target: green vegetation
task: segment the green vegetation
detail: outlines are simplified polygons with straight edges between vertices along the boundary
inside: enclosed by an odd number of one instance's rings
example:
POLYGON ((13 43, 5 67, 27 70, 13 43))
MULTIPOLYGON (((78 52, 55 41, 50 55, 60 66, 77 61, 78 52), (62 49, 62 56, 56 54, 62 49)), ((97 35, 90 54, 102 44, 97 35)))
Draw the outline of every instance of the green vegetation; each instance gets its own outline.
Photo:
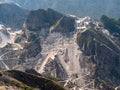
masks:
MULTIPOLYGON (((29 86, 28 86, 25 84, 11 77, 7 76, 8 77, 5 76, 1 78, 0 77, 0 81, 4 81, 2 82, 7 86, 11 86, 19 88, 21 90, 40 90, 37 88, 33 88, 29 86)), ((4 75, 4 72, 3 73, 4 75)))
MULTIPOLYGON (((106 90, 113 90, 114 87, 116 83, 119 83, 120 75, 119 71, 120 61, 120 54, 119 56, 120 51, 118 47, 117 46, 119 42, 120 44, 119 40, 114 37, 114 38, 109 37, 111 36, 105 35, 102 31, 102 30, 94 28, 93 24, 89 29, 82 33, 78 33, 77 40, 77 42, 79 46, 85 55, 90 56, 95 56, 95 58, 94 58, 89 59, 94 61, 92 61, 96 66, 92 68, 97 69, 95 70, 95 74, 94 78, 98 80, 96 80, 96 85, 100 86, 101 90, 105 89, 106 90), (96 78, 100 77, 100 79, 99 80, 96 78)), ((102 20, 104 20, 104 23, 103 23, 106 28, 107 29, 109 30, 111 34, 115 35, 115 33, 120 33, 120 21, 114 20, 116 19, 111 19, 106 16, 102 16, 102 20)))
POLYGON ((0 77, 4 74, 2 73, 4 72, 0 71, 0 77))
POLYGON ((23 89, 24 90, 37 90, 37 88, 44 90, 66 90, 66 89, 62 87, 62 86, 58 84, 54 81, 44 77, 31 74, 19 71, 13 70, 9 70, 11 71, 7 71, 3 74, 8 76, 13 79, 8 80, 10 79, 7 80, 11 81, 9 83, 13 85, 18 87, 22 87, 23 89))
POLYGON ((114 90, 114 88, 110 83, 109 81, 105 80, 101 80, 99 81, 100 83, 98 87, 102 87, 100 86, 104 87, 105 90, 114 90))
POLYGON ((56 11, 52 9, 48 8, 47 10, 42 9, 34 10, 36 11, 31 11, 28 15, 26 22, 27 28, 32 31, 39 31, 43 28, 47 28, 50 27, 56 23, 62 16, 62 14, 57 12, 58 11, 56 11))
POLYGON ((46 79, 47 78, 56 82, 60 81, 62 79, 54 77, 49 74, 45 74, 43 75, 46 79))
POLYGON ((55 32, 66 33, 73 32, 71 31, 75 30, 74 23, 75 25, 74 20, 75 22, 75 18, 67 16, 65 16, 61 17, 56 23, 55 22, 54 29, 50 31, 55 32))
POLYGON ((96 43, 95 39, 99 39, 97 38, 97 34, 95 30, 94 29, 90 29, 82 33, 78 33, 77 40, 77 42, 82 51, 87 55, 95 55, 95 49, 96 51, 95 47, 96 43))
POLYGON ((120 21, 118 20, 113 19, 108 17, 104 15, 101 17, 101 20, 104 25, 104 27, 110 31, 110 33, 116 33, 120 34, 120 21))
MULTIPOLYGON (((114 43, 111 42, 107 36, 103 34, 101 30, 95 30, 94 28, 90 28, 90 29, 82 33, 78 33, 77 40, 78 45, 81 47, 85 46, 84 47, 85 50, 83 51, 89 52, 86 50, 91 50, 93 53, 95 49, 95 44, 99 44, 98 43, 102 45, 105 45, 111 48, 116 52, 119 53, 120 52, 116 46, 115 47, 114 43), (90 49, 91 48, 93 49, 90 49)), ((119 46, 119 41, 118 44, 119 46)))
POLYGON ((55 24, 57 20, 58 21, 62 16, 62 14, 52 9, 48 8, 46 11, 47 15, 48 19, 49 17, 48 21, 50 24, 51 25, 55 24))

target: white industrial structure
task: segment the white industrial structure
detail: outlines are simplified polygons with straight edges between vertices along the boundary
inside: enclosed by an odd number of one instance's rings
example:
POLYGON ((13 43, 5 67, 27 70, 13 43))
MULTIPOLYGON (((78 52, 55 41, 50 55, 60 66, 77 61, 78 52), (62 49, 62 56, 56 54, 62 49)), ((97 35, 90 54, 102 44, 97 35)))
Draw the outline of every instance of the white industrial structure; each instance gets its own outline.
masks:
POLYGON ((89 24, 91 22, 91 18, 87 16, 84 18, 78 18, 75 22, 75 26, 77 30, 86 29, 86 28, 89 24))

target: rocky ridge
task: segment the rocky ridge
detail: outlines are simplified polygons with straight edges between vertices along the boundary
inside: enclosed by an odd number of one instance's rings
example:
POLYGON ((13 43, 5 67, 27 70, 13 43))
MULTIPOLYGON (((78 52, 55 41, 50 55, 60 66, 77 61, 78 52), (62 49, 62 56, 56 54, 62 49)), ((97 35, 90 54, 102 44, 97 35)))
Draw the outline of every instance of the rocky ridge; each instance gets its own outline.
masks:
MULTIPOLYGON (((120 82, 119 81, 120 72, 119 71, 120 63, 119 65, 120 55, 120 51, 119 30, 119 20, 113 20, 106 16, 102 17, 101 22, 92 21, 90 17, 79 18, 75 16, 71 15, 64 15, 55 11, 51 9, 44 10, 40 9, 35 11, 31 11, 27 18, 26 22, 24 24, 23 30, 19 31, 15 31, 7 28, 3 26, 0 27, 1 35, 6 36, 5 38, 1 37, 1 40, 6 40, 5 45, 0 48, 1 59, 0 62, 0 69, 5 70, 14 69, 18 70, 25 71, 25 69, 35 69, 38 73, 55 77, 59 79, 58 83, 62 83, 63 85, 71 90, 77 90, 81 89, 86 90, 114 90, 114 88, 118 87, 120 82), (114 28, 108 27, 111 22, 114 27, 114 28), (12 36, 12 42, 11 39, 12 36)), ((9 71, 14 73, 13 78, 17 79, 15 76, 23 72, 15 71, 9 71)))

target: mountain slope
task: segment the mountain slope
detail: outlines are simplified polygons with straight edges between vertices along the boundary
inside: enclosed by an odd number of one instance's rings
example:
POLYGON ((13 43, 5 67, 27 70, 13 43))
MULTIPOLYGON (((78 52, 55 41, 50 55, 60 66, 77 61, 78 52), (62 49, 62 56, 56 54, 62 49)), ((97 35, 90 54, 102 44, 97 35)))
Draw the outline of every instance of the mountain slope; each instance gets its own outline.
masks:
MULTIPOLYGON (((65 36, 71 32, 69 32, 62 34, 58 32, 49 33, 47 37, 48 38, 45 38, 42 44, 42 48, 41 55, 42 55, 38 60, 37 64, 34 68, 40 73, 46 73, 55 77, 59 77, 60 78, 65 82, 64 86, 71 88, 69 89, 77 88, 92 89, 92 88, 100 90, 114 90, 115 87, 119 86, 119 78, 120 74, 119 70, 120 64, 119 65, 120 51, 120 41, 115 37, 112 34, 109 30, 105 29, 102 23, 100 22, 92 22, 89 17, 84 17, 86 18, 77 18, 77 20, 75 20, 76 25, 75 23, 76 28, 70 35, 69 37, 65 36), (78 23, 78 28, 77 26, 78 23)), ((64 30, 65 29, 61 29, 61 31, 64 30)))
POLYGON ((119 70, 118 70, 120 66, 119 62, 120 54, 119 55, 120 51, 120 47, 119 44, 116 43, 119 43, 120 43, 118 40, 117 42, 113 40, 113 42, 110 36, 108 36, 100 31, 95 30, 91 29, 90 29, 88 30, 81 34, 81 33, 78 34, 77 41, 79 46, 86 58, 85 58, 82 60, 86 59, 85 60, 83 63, 89 63, 86 66, 91 73, 95 79, 96 81, 96 85, 100 86, 98 85, 101 83, 102 83, 103 87, 100 89, 103 90, 105 87, 104 86, 108 86, 107 85, 113 88, 113 87, 118 85, 119 83, 120 74, 119 70), (116 46, 117 44, 119 46, 116 46), (89 61, 87 61, 88 58, 89 61))
POLYGON ((42 35, 44 35, 45 36, 49 34, 49 32, 53 32, 68 33, 74 31, 75 27, 74 29, 74 23, 75 25, 74 20, 75 22, 75 17, 74 17, 67 15, 62 14, 52 9, 48 8, 47 10, 41 9, 37 9, 39 10, 32 11, 29 13, 25 24, 25 28, 26 28, 31 31, 39 32, 41 36, 42 35))
POLYGON ((104 14, 115 18, 119 18, 119 14, 120 14, 118 11, 120 10, 120 5, 119 7, 120 1, 118 0, 92 0, 93 1, 87 0, 63 0, 65 1, 59 0, 50 0, 52 1, 46 0, 24 0, 26 1, 22 0, 13 0, 11 1, 19 3, 22 7, 29 9, 33 9, 31 10, 36 9, 42 8, 44 9, 48 8, 52 8, 59 11, 69 14, 73 14, 81 17, 88 16, 92 17, 96 19, 97 17, 97 19, 102 15, 104 14), (66 5, 63 4, 66 2, 66 5))
MULTIPOLYGON (((42 48, 41 47, 41 39, 39 35, 34 32, 32 32, 25 30, 14 31, 13 29, 7 28, 4 26, 4 28, 0 29, 0 33, 1 35, 0 40, 1 38, 0 47, 0 69, 2 70, 11 69, 17 67, 22 64, 28 62, 28 59, 33 58, 34 58, 40 53, 42 48)), ((30 61, 32 62, 33 61, 34 63, 34 60, 30 61)))
MULTIPOLYGON (((4 75, 10 77, 14 83, 17 79, 18 86, 22 81, 23 85, 20 87, 37 88, 48 90, 55 88, 61 89, 65 90, 61 87, 59 88, 55 86, 51 87, 51 82, 53 86, 54 82, 50 81, 44 77, 41 76, 42 74, 54 77, 59 79, 58 83, 63 83, 64 87, 68 87, 71 90, 75 89, 76 90, 82 89, 85 90, 113 90, 117 87, 119 87, 120 71, 119 72, 120 64, 120 39, 119 41, 120 33, 119 31, 120 27, 119 20, 112 19, 106 16, 102 16, 101 21, 99 22, 94 21, 89 17, 80 18, 72 15, 65 15, 58 12, 50 8, 46 10, 41 9, 30 12, 24 25, 23 31, 16 31, 22 33, 17 33, 13 29, 13 31, 9 28, 2 26, 0 28, 1 39, 6 41, 4 46, 0 48, 0 69, 4 70, 8 70, 10 69, 10 71, 3 72, 4 75), (18 70, 24 71, 31 68, 36 70, 38 72, 33 72, 31 73, 27 71, 27 73, 18 71, 15 71, 18 70), (13 34, 14 38, 7 38, 8 37, 12 36, 13 34), (5 35, 8 40, 4 39, 5 35), (49 86, 43 83, 44 82, 48 84, 49 86), (30 75, 34 73, 37 75, 30 75), (39 81, 44 81, 40 83, 39 81), (12 69, 17 69, 15 70, 11 70, 12 69)), ((6 76, 2 83, 6 80, 11 81, 6 76)))
POLYGON ((35 74, 36 75, 28 73, 14 70, 9 70, 11 71, 5 71, 1 72, 0 81, 0 85, 4 87, 6 87, 6 90, 7 90, 7 88, 8 86, 8 90, 11 86, 11 89, 17 88, 14 90, 67 90, 61 86, 54 81, 49 79, 35 74))
POLYGON ((110 31, 110 33, 119 39, 120 37, 120 20, 118 20, 108 17, 104 15, 101 17, 101 22, 103 23, 104 27, 110 31))
POLYGON ((35 11, 31 11, 28 16, 26 22, 26 27, 30 30, 35 30, 33 31, 37 30, 41 30, 43 28, 48 28, 54 24, 55 24, 57 20, 59 20, 62 16, 62 14, 58 13, 59 12, 52 10, 54 9, 50 9, 48 8, 47 10, 41 9, 35 11))
POLYGON ((21 28, 22 28, 24 22, 26 18, 29 11, 22 8, 14 4, 10 3, 11 4, 5 3, 1 4, 0 5, 0 14, 1 12, 0 17, 0 23, 12 28, 18 28, 16 29, 21 28))

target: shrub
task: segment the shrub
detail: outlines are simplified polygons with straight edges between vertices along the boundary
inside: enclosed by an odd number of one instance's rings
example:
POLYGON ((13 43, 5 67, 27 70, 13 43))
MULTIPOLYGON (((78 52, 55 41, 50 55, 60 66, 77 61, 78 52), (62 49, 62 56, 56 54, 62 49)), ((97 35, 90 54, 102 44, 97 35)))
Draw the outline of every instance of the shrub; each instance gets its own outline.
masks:
POLYGON ((0 77, 4 74, 2 73, 4 72, 0 71, 0 77))

